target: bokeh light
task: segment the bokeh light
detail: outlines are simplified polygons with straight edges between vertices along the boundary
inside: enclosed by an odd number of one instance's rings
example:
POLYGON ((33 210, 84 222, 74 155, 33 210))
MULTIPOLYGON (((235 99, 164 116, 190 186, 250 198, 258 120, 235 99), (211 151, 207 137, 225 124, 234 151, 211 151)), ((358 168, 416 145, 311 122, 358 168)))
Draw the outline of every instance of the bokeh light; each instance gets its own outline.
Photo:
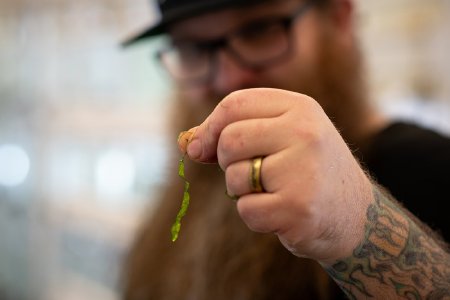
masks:
POLYGON ((17 145, 11 144, 5 144, 0 146, 0 184, 6 186, 16 186, 22 184, 26 179, 29 172, 30 166, 30 161, 28 156, 25 150, 21 147, 17 145))
POLYGON ((127 195, 132 189, 135 181, 136 169, 134 161, 130 154, 119 150, 109 150, 101 155, 96 164, 96 184, 98 195, 105 197, 114 197, 127 195))

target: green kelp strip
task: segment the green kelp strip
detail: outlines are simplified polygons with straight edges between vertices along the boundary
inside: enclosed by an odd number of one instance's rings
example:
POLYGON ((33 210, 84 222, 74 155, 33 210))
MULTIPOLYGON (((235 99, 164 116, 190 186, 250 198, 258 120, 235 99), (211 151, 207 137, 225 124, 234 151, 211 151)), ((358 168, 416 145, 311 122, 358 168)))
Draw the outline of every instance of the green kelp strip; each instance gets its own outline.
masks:
POLYGON ((184 159, 185 155, 180 159, 179 164, 179 168, 178 172, 179 176, 183 179, 185 183, 184 186, 183 198, 182 202, 181 207, 176 217, 176 219, 174 223, 171 228, 172 240, 173 243, 177 240, 181 226, 181 220, 185 215, 187 211, 189 205, 190 199, 189 189, 190 183, 186 180, 185 175, 185 168, 184 159))

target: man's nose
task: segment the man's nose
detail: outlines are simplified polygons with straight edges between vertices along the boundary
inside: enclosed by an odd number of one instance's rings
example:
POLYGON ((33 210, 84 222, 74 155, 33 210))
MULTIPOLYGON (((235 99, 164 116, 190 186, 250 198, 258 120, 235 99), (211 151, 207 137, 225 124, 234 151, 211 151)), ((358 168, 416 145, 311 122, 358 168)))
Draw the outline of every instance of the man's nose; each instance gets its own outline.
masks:
POLYGON ((213 76, 213 87, 216 93, 226 95, 234 91, 241 89, 256 87, 259 75, 257 71, 243 65, 231 54, 223 49, 217 52, 215 72, 213 76))

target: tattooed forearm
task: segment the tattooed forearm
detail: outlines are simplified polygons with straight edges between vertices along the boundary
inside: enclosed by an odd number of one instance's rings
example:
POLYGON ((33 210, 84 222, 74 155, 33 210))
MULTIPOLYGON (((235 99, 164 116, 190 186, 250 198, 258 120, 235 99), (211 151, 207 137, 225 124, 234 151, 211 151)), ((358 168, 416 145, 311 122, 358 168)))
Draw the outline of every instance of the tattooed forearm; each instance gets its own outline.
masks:
POLYGON ((402 297, 408 299, 450 299, 450 256, 447 250, 440 245, 416 223, 378 187, 374 187, 374 195, 375 201, 369 207, 366 215, 367 219, 364 239, 354 251, 352 256, 338 261, 326 270, 346 293, 350 299, 375 298, 395 299, 402 297))

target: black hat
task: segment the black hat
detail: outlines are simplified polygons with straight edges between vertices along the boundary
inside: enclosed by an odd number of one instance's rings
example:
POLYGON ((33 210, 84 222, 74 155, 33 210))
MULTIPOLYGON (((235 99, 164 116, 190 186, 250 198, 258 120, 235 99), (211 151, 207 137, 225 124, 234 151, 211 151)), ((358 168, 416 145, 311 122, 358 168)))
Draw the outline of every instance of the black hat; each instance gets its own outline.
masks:
POLYGON ((155 36, 164 33, 166 30, 168 25, 179 20, 200 14, 206 12, 226 7, 241 5, 255 4, 263 0, 157 0, 159 9, 161 14, 161 18, 158 23, 151 26, 142 32, 122 43, 123 46, 128 46, 149 37, 155 36))

